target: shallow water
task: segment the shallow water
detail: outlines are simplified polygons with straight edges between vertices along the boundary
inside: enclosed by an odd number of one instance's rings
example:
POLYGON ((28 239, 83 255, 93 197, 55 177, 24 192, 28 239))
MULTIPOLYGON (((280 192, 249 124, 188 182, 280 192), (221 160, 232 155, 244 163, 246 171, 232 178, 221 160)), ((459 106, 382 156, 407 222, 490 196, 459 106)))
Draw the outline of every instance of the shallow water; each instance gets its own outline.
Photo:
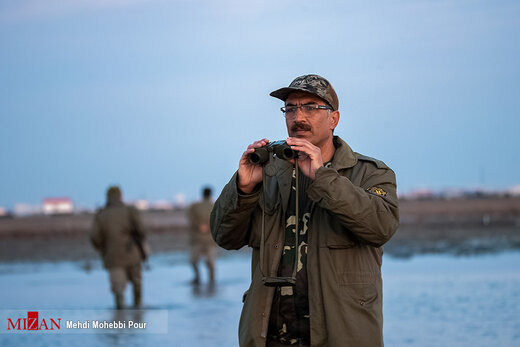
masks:
MULTIPOLYGON (((500 254, 460 257, 437 255, 400 259, 385 257, 383 269, 384 287, 385 346, 520 346, 520 251, 500 254)), ((6 322, 0 323, 0 346, 15 346, 29 344, 36 346, 103 345, 126 346, 163 345, 186 346, 236 346, 238 322, 242 305, 242 295, 249 285, 250 267, 248 252, 229 252, 217 262, 217 284, 214 288, 204 283, 196 289, 189 284, 192 275, 187 253, 179 252, 151 257, 151 269, 144 272, 144 311, 150 313, 160 310, 167 312, 167 333, 133 333, 49 334, 30 332, 15 335, 7 331, 6 322)), ((112 312, 112 297, 109 291, 108 277, 98 261, 90 269, 82 263, 51 263, 0 264, 0 310, 96 310, 100 312, 112 312)), ((131 299, 130 288, 127 288, 127 303, 131 299)))

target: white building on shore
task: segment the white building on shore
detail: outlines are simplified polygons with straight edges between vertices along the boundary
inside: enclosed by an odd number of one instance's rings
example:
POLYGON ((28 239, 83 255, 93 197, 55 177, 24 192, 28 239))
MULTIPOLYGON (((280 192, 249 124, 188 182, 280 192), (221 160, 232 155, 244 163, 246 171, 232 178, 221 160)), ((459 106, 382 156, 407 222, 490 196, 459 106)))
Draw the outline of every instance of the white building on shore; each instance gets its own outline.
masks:
POLYGON ((74 207, 73 203, 71 199, 67 197, 55 197, 51 198, 44 198, 42 208, 44 214, 48 215, 57 214, 70 214, 74 212, 74 207))

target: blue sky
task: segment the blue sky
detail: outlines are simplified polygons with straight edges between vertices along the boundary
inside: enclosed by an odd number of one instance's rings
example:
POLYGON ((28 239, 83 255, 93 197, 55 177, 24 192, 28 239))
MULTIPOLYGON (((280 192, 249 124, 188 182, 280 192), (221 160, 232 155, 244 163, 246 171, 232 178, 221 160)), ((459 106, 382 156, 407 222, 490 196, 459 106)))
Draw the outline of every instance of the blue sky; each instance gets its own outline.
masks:
POLYGON ((520 111, 520 4, 516 1, 357 1, 252 1, 72 0, 68 1, 4 0, 0 3, 0 143, 1 149, 0 206, 11 208, 17 202, 37 204, 45 197, 68 196, 81 206, 101 205, 107 185, 121 184, 126 199, 172 199, 181 192, 190 200, 197 197, 203 184, 211 184, 218 192, 237 168, 240 155, 248 143, 260 138, 283 139, 287 135, 280 109, 281 101, 268 96, 270 91, 289 84, 295 76, 315 72, 329 79, 339 95, 341 117, 337 132, 358 152, 381 159, 396 171, 400 193, 417 188, 477 187, 504 188, 520 184, 519 121, 520 111))

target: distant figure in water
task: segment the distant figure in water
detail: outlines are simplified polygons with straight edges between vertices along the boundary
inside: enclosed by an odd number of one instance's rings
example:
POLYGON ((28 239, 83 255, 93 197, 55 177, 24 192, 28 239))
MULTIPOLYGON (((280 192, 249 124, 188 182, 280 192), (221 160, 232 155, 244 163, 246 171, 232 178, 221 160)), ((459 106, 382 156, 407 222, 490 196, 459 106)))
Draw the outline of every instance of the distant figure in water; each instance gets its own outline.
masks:
POLYGON ((200 274, 198 264, 202 257, 205 257, 206 264, 208 268, 210 285, 215 283, 215 262, 217 251, 217 247, 212 237, 209 224, 210 216, 213 207, 212 194, 211 188, 205 187, 202 192, 203 196, 202 200, 191 205, 188 211, 188 218, 190 226, 191 261, 194 272, 194 278, 192 283, 196 285, 200 283, 200 274))
POLYGON ((124 291, 128 280, 133 284, 134 308, 140 308, 142 304, 142 283, 141 266, 147 255, 145 249, 145 231, 138 212, 134 207, 125 205, 122 201, 122 194, 120 188, 112 185, 107 191, 107 201, 105 207, 97 211, 92 227, 90 238, 93 245, 100 253, 105 267, 109 273, 111 289, 115 297, 115 309, 124 309, 124 291))

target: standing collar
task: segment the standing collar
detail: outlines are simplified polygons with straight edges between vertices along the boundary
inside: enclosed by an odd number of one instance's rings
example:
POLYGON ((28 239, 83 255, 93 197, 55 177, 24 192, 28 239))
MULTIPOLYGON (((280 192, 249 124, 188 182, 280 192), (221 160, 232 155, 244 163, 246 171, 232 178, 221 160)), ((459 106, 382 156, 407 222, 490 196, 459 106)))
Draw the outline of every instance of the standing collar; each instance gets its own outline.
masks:
POLYGON ((121 200, 117 199, 109 199, 106 203, 106 207, 119 206, 123 206, 124 204, 121 200))
POLYGON ((352 167, 356 165, 358 160, 350 146, 343 140, 338 136, 334 136, 333 140, 335 148, 335 152, 332 159, 332 168, 337 170, 344 169, 352 167))

